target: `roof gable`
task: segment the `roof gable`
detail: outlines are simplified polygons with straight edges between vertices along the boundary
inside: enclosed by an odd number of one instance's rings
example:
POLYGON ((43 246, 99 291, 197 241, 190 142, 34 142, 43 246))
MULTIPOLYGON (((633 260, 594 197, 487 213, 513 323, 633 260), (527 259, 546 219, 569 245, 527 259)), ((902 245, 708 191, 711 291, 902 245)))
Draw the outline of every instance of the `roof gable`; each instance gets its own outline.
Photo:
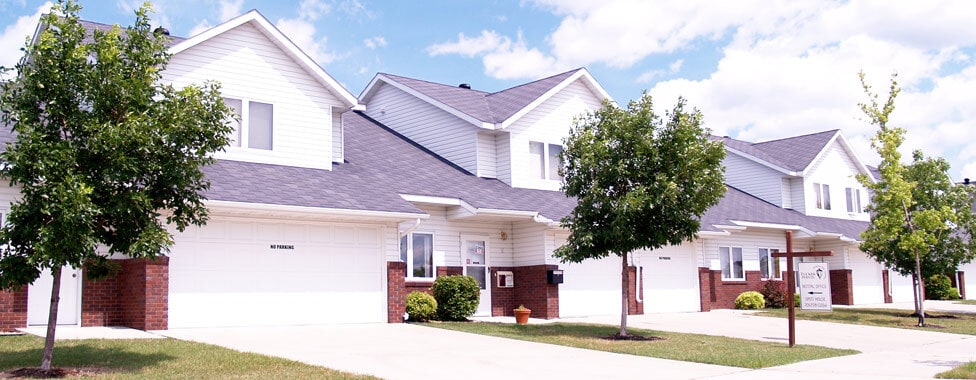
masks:
POLYGON ((248 23, 256 28, 279 48, 291 58, 337 98, 350 108, 360 108, 358 99, 330 75, 262 15, 256 10, 252 10, 244 14, 191 37, 181 40, 170 47, 169 52, 174 55, 193 47, 233 29, 248 23))
POLYGON ((816 158, 820 156, 825 149, 839 134, 837 129, 805 135, 792 137, 753 144, 753 147, 771 157, 775 157, 786 168, 795 171, 804 171, 816 158))
POLYGON ((360 95, 360 100, 365 103, 384 84, 392 85, 441 109, 481 127, 491 129, 505 128, 546 100, 576 80, 583 80, 589 89, 602 99, 613 100, 609 95, 584 68, 580 68, 493 93, 441 84, 384 73, 378 73, 360 95))

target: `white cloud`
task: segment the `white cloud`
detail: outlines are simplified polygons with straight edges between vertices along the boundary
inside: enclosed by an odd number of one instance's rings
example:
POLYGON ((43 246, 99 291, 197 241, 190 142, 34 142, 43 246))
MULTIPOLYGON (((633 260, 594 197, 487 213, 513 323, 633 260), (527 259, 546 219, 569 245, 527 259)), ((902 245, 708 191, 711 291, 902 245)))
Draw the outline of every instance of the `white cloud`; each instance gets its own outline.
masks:
POLYGON ((14 23, 6 27, 0 35, 0 51, 6 52, 0 55, 0 66, 11 67, 15 65, 22 56, 20 49, 24 46, 27 39, 33 35, 41 15, 49 12, 52 6, 52 2, 46 2, 37 8, 34 14, 22 16, 18 17, 14 23))
POLYGON ((384 47, 388 44, 385 38, 381 36, 376 36, 374 37, 368 38, 363 41, 365 46, 370 49, 375 49, 379 47, 384 47))
POLYGON ((337 58, 337 54, 327 50, 327 37, 316 38, 317 31, 314 24, 303 19, 279 19, 275 25, 299 47, 315 61, 321 64, 328 64, 337 58))
POLYGON ((684 61, 683 59, 679 59, 672 62, 669 66, 669 70, 666 71, 658 69, 647 71, 643 73, 637 77, 636 82, 641 83, 649 83, 655 79, 667 75, 672 75, 678 73, 683 65, 684 61))
POLYGON ((243 0, 220 0, 219 3, 219 18, 221 22, 229 20, 242 14, 243 0))
POLYGON ((494 78, 507 79, 519 79, 527 77, 538 77, 550 74, 563 68, 551 57, 534 48, 528 48, 521 31, 515 41, 494 31, 483 31, 479 36, 471 38, 467 37, 463 33, 459 34, 457 42, 450 42, 432 45, 427 48, 428 53, 433 56, 451 54, 457 54, 468 57, 482 56, 486 74, 494 78))

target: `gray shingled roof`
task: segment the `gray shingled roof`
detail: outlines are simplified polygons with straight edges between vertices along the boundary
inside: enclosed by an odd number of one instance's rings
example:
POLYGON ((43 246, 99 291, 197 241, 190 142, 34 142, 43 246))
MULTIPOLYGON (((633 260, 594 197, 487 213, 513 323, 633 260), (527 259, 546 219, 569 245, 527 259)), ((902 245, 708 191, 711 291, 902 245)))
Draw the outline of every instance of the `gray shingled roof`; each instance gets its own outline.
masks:
POLYGON ((485 123, 498 123, 503 122, 560 83, 577 72, 584 69, 580 68, 493 93, 441 84, 384 73, 380 74, 400 84, 408 87, 433 99, 485 123))
POLYGON ((726 146, 788 170, 797 172, 805 170, 825 147, 826 145, 839 131, 835 129, 828 131, 764 142, 755 143, 724 137, 713 136, 712 140, 721 140, 726 146))
MULTIPOLYGON (((83 42, 85 43, 89 43, 93 42, 93 31, 96 30, 103 31, 103 32, 111 30, 114 25, 110 24, 106 24, 83 20, 79 20, 79 22, 84 29, 88 32, 83 42)), ((167 46, 172 46, 186 39, 184 37, 170 36, 171 40, 167 42, 167 46)))

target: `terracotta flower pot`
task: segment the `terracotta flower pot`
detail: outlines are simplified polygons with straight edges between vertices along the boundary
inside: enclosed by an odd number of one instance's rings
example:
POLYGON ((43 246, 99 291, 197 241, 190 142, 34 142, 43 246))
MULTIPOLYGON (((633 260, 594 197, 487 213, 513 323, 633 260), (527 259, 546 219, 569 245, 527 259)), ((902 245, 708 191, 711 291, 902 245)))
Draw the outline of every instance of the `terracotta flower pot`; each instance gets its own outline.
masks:
POLYGON ((528 323, 528 319, 531 313, 531 309, 513 309, 517 324, 524 325, 528 323))

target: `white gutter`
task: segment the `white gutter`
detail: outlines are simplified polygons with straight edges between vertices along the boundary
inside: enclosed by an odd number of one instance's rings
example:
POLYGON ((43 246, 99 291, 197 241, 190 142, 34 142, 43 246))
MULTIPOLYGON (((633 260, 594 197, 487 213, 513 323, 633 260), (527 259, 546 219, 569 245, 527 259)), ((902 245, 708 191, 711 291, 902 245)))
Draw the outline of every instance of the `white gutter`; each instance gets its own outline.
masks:
POLYGON ((314 216, 330 216, 353 217, 405 220, 413 219, 428 218, 429 215, 421 213, 395 212, 345 209, 313 207, 303 206, 281 205, 229 201, 209 200, 206 203, 207 207, 219 210, 246 211, 267 213, 271 214, 278 213, 297 213, 306 214, 314 216))
POLYGON ((415 224, 411 227, 403 231, 399 231, 399 237, 401 238, 408 235, 410 233, 417 229, 420 225, 422 220, 421 218, 417 218, 415 224))

